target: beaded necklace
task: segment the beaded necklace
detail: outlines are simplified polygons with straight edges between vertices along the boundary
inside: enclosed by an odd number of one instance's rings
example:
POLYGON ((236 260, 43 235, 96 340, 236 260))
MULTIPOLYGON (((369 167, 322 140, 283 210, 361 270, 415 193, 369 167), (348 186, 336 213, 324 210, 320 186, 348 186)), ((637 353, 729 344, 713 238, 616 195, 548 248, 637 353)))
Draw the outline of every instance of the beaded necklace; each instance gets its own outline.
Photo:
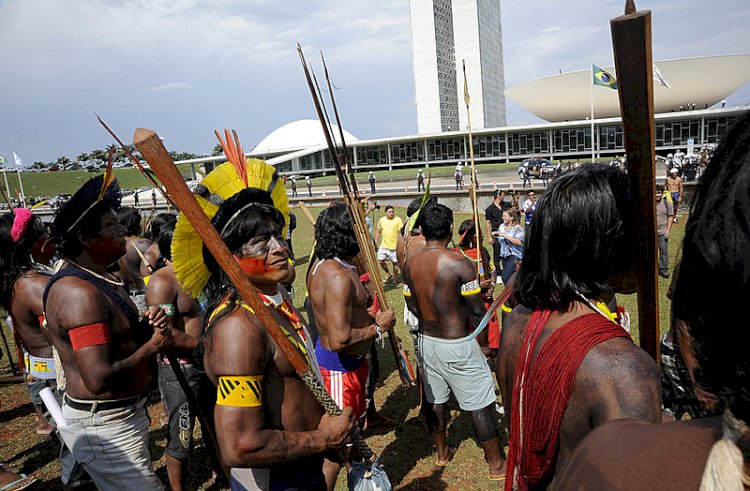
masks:
POLYGON ((72 260, 68 258, 68 262, 74 266, 82 270, 99 279, 117 287, 125 287, 125 281, 119 281, 113 280, 97 273, 91 270, 86 268, 72 260))

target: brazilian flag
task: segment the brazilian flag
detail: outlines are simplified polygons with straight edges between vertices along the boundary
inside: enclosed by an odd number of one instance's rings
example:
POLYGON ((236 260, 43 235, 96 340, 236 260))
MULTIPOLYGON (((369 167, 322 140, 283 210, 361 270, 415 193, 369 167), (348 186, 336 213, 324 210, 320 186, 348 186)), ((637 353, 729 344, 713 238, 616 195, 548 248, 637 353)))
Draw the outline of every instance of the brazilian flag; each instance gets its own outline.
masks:
POLYGON ((610 73, 595 65, 591 65, 593 66, 593 84, 596 85, 608 87, 617 91, 618 87, 617 82, 614 76, 610 74, 610 73))

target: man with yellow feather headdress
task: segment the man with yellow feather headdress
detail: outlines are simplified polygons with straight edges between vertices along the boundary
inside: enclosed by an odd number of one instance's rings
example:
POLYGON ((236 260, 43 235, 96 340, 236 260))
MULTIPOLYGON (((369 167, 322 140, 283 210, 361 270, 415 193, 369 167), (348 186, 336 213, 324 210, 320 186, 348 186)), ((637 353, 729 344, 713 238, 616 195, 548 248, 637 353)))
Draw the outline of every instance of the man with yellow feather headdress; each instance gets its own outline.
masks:
MULTIPOLYGON (((206 313, 204 365, 209 376, 217 386, 217 404, 214 415, 218 442, 224 463, 231 467, 232 489, 263 490, 288 489, 327 489, 322 469, 324 453, 341 448, 350 438, 355 426, 355 419, 348 407, 338 416, 325 416, 323 410, 250 307, 243 302, 240 295, 208 251, 186 218, 180 215, 171 248, 176 276, 182 287, 193 296, 202 296, 206 313)), ((245 274, 259 292, 264 304, 291 342, 313 368, 315 363, 309 335, 285 290, 279 284, 293 279, 294 270, 289 260, 290 252, 284 237, 288 219, 288 201, 283 185, 273 167, 257 159, 246 159, 237 141, 232 142, 227 133, 227 141, 220 140, 229 161, 213 170, 195 190, 198 201, 245 274)))

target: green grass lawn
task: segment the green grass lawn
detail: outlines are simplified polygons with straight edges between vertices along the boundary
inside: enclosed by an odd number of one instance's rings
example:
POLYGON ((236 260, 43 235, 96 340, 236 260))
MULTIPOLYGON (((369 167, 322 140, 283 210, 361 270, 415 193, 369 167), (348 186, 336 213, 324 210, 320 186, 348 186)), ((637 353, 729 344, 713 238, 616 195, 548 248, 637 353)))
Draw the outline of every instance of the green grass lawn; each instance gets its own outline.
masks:
MULTIPOLYGON (((102 174, 104 169, 96 172, 89 172, 84 170, 47 172, 20 172, 23 186, 26 196, 36 196, 51 197, 59 193, 74 193, 85 182, 92 177, 102 174)), ((115 169, 115 174, 118 179, 121 188, 133 190, 137 188, 151 185, 136 168, 115 169)), ((12 197, 16 196, 20 189, 17 172, 7 172, 7 178, 12 197)), ((184 176, 190 176, 190 169, 188 165, 180 165, 180 169, 184 176)), ((0 184, 4 190, 6 185, 3 180, 0 184)))
MULTIPOLYGON (((448 434, 448 443, 459 448, 456 457, 448 467, 439 469, 433 466, 434 455, 426 426, 418 415, 418 394, 416 389, 401 388, 393 357, 386 343, 385 349, 379 349, 381 372, 380 384, 375 395, 376 404, 382 414, 400 422, 395 429, 364 433, 368 444, 378 453, 396 489, 423 490, 498 490, 498 485, 485 479, 487 471, 482 452, 475 439, 469 417, 452 406, 448 434)), ((38 476, 40 481, 31 489, 42 490, 61 489, 55 443, 40 441, 34 433, 33 411, 23 384, 0 386, 0 462, 12 463, 18 470, 38 476)), ((299 225, 292 238, 296 256, 296 279, 294 285, 295 306, 302 307, 305 295, 304 281, 313 241, 313 228, 301 212, 295 210, 299 225)), ((150 450, 158 476, 167 483, 164 452, 167 437, 160 423, 161 410, 159 404, 152 404, 149 409, 152 418, 150 450)), ((207 489, 210 473, 206 450, 200 447, 195 450, 190 470, 189 489, 207 489)), ((388 299, 396 312, 397 324, 395 331, 413 361, 413 347, 410 336, 402 322, 403 300, 399 287, 389 287, 387 293, 388 299)), ((666 331, 668 324, 669 303, 665 296, 670 280, 659 279, 661 332, 666 331)), ((670 243, 670 263, 673 267, 684 233, 684 215, 679 223, 673 227, 670 243)), ((637 318, 636 295, 617 297, 631 313, 633 326, 631 332, 637 343, 637 318)), ((7 375, 9 371, 7 360, 0 360, 0 375, 7 375)), ((346 490, 346 481, 342 474, 337 485, 338 490, 346 490)), ((454 220, 458 224, 470 215, 457 213, 454 220)), ((397 208, 397 215, 404 219, 406 210, 397 208)), ((316 217, 321 208, 311 210, 316 217)))

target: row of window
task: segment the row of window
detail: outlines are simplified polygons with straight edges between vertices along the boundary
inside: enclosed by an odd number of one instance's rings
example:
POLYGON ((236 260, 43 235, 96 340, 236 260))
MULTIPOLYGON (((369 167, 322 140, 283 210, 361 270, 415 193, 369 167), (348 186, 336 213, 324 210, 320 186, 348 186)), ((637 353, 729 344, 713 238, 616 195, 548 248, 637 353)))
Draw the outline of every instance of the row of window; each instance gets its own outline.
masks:
MULTIPOLYGON (((558 153, 591 153, 591 127, 580 127, 518 133, 473 135, 474 155, 478 158, 501 158, 532 155, 546 155, 558 153)), ((693 139, 696 145, 716 143, 737 118, 733 116, 714 118, 705 118, 702 136, 700 120, 656 122, 656 147, 687 147, 689 137, 693 139)), ((392 164, 461 160, 467 157, 466 146, 468 142, 465 136, 394 143, 390 145, 391 159, 392 164)), ((597 148, 604 151, 624 151, 623 131, 620 124, 596 126, 597 148)), ((358 165, 388 165, 388 144, 356 147, 358 165)), ((330 158, 326 151, 300 158, 300 170, 322 169, 330 165, 330 158)))

